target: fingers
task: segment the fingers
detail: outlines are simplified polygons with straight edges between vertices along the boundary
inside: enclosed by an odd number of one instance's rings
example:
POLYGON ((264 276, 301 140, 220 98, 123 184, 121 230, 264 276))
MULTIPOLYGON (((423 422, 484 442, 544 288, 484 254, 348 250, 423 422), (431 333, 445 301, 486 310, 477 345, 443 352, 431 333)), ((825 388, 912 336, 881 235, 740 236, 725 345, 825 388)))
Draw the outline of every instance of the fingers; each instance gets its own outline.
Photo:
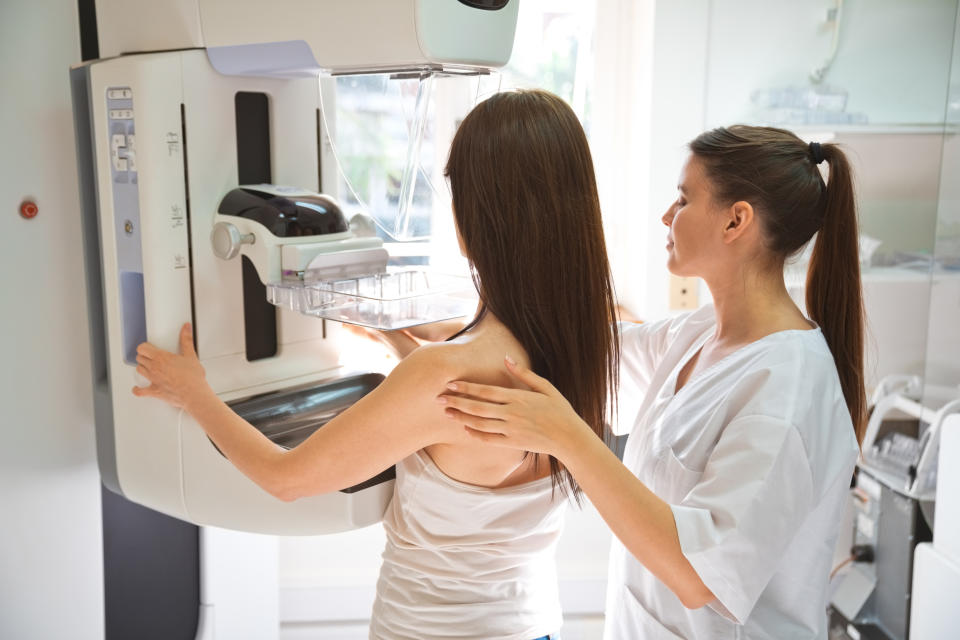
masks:
POLYGON ((140 397, 159 397, 153 385, 148 387, 133 386, 132 391, 133 395, 140 397))
POLYGON ((461 412, 457 409, 447 408, 444 412, 446 417, 456 421, 465 426, 468 426, 476 430, 503 436, 502 430, 505 423, 499 420, 484 418, 461 412))
POLYGON ((527 368, 519 364, 508 355, 504 359, 508 370, 512 375, 532 389, 541 393, 548 395, 552 395, 558 393, 551 383, 527 368))
POLYGON ((503 387, 458 381, 447 383, 447 388, 452 391, 479 399, 502 404, 510 401, 513 390, 503 387))
POLYGON ((180 330, 180 350, 182 355, 196 356, 193 344, 193 335, 191 323, 185 323, 180 330))
POLYGON ((442 395, 437 397, 437 403, 443 404, 464 414, 469 414, 478 417, 500 419, 502 417, 504 405, 475 400, 463 397, 448 395, 442 395))
POLYGON ((147 342, 145 342, 138 345, 136 350, 138 355, 150 359, 156 358, 161 350, 151 344, 147 342))
POLYGON ((464 426, 465 430, 471 438, 490 444, 503 447, 510 447, 505 436, 502 434, 488 433, 474 429, 468 426, 464 426))

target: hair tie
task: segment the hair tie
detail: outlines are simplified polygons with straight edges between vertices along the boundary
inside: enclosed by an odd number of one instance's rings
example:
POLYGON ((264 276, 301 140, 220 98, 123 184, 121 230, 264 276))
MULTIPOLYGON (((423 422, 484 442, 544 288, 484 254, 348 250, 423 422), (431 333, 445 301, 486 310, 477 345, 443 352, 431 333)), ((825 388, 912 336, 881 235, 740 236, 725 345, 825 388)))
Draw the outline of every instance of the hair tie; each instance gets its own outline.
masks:
POLYGON ((809 145, 809 150, 812 158, 815 164, 818 165, 824 161, 825 157, 824 157, 822 148, 820 143, 816 142, 811 142, 809 145))

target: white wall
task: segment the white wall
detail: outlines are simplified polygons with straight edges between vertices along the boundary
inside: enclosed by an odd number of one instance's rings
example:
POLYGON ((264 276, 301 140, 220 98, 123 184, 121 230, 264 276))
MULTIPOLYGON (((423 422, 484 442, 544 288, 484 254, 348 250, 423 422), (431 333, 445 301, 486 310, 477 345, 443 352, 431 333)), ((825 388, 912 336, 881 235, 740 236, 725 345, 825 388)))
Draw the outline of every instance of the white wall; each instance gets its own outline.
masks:
MULTIPOLYGON (((647 258, 650 293, 647 300, 648 308, 639 311, 644 318, 654 319, 665 316, 668 310, 668 291, 669 273, 666 267, 666 229, 661 221, 662 214, 676 198, 680 169, 688 154, 687 143, 703 131, 707 97, 706 80, 709 69, 709 54, 710 0, 684 0, 680 2, 659 0, 656 4, 656 13, 653 49, 654 71, 652 75, 652 135, 650 149, 651 186, 646 217, 648 227, 647 258)), ((700 286, 701 293, 707 288, 700 286)))
POLYGON ((90 639, 103 637, 103 600, 99 478, 95 460, 85 296, 68 68, 80 59, 76 0, 4 0, 0 5, 0 129, 4 147, 0 157, 0 227, 3 312, 0 316, 0 390, 3 408, 0 435, 0 637, 20 640, 57 638, 90 639), (40 209, 38 217, 27 221, 18 214, 21 199, 34 198, 40 209))

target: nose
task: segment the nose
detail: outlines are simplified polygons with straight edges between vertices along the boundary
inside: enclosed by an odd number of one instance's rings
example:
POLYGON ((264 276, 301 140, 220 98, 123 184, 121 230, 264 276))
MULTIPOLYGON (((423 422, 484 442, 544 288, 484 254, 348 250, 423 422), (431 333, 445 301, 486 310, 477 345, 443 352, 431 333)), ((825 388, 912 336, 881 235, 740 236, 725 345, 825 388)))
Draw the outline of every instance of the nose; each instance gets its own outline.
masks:
POLYGON ((674 219, 676 206, 675 203, 672 203, 665 212, 661 218, 662 223, 666 226, 670 227, 672 224, 672 220, 674 219))

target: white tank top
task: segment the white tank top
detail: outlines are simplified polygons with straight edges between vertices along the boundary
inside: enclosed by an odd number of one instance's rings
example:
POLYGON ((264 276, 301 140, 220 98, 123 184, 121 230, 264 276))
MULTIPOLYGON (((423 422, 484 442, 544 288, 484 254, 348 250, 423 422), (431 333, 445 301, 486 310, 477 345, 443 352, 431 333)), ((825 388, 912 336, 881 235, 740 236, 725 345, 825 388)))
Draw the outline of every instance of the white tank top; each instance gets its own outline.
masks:
POLYGON ((491 489, 459 482, 443 474, 425 451, 417 452, 398 463, 394 494, 383 518, 386 540, 369 637, 376 640, 432 640, 449 639, 530 640, 558 632, 562 623, 555 563, 555 548, 562 528, 566 502, 558 487, 554 495, 550 477, 506 488, 491 489))

